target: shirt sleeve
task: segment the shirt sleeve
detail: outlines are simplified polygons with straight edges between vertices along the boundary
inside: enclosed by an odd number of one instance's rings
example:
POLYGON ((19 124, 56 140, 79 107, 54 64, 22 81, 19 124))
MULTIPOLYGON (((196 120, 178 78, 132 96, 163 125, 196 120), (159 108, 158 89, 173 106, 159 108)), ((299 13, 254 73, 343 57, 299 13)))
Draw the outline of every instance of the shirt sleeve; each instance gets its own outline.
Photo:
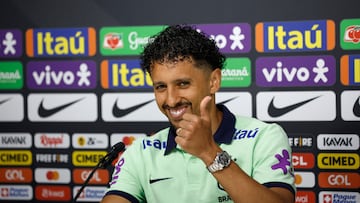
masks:
POLYGON ((132 202, 136 202, 135 199, 139 202, 143 202, 143 190, 141 186, 142 185, 140 179, 141 175, 138 169, 142 167, 137 164, 142 163, 140 159, 141 156, 139 148, 141 147, 139 144, 142 139, 138 139, 129 147, 126 150, 119 158, 115 165, 114 170, 112 175, 112 179, 109 184, 109 187, 105 195, 112 194, 119 195, 127 199, 132 202))
POLYGON ((265 185, 268 187, 284 187, 290 190, 295 194, 296 188, 294 182, 294 172, 292 164, 292 153, 291 148, 289 144, 287 135, 283 129, 277 124, 268 124, 266 128, 262 131, 259 138, 256 143, 254 155, 253 170, 253 178, 260 183, 265 185))

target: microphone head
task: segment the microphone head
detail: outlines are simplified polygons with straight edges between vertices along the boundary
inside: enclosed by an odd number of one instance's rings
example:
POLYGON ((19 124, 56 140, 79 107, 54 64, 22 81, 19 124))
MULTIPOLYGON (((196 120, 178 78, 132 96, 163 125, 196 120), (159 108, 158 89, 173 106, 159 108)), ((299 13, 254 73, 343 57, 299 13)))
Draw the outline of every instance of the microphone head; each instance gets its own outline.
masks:
POLYGON ((111 150, 112 152, 117 154, 118 153, 125 150, 125 144, 123 142, 119 142, 117 143, 111 147, 111 150))

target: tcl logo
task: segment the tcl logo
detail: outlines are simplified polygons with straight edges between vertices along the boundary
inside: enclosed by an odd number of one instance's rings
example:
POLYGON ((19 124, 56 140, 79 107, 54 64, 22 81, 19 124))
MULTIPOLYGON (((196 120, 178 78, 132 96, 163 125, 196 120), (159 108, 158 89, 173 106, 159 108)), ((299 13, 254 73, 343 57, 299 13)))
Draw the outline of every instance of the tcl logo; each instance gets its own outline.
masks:
POLYGON ((294 168, 298 168, 305 169, 313 168, 315 163, 315 159, 313 154, 311 153, 293 153, 292 156, 292 161, 294 168))
POLYGON ((0 182, 15 183, 28 183, 32 182, 32 170, 29 168, 0 168, 0 182))
POLYGON ((360 186, 360 175, 357 173, 343 173, 325 172, 321 172, 318 178, 320 187, 327 188, 359 188, 360 186))

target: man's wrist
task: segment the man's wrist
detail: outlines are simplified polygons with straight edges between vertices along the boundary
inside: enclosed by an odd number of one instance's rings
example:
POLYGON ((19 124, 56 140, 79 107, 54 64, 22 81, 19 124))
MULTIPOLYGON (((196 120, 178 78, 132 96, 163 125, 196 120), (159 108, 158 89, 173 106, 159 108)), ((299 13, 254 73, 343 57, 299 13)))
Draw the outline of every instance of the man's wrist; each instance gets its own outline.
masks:
POLYGON ((218 152, 215 158, 212 163, 208 166, 207 165, 207 169, 210 171, 208 172, 214 173, 218 171, 220 171, 229 166, 231 162, 231 156, 225 151, 220 151, 222 152, 218 152))

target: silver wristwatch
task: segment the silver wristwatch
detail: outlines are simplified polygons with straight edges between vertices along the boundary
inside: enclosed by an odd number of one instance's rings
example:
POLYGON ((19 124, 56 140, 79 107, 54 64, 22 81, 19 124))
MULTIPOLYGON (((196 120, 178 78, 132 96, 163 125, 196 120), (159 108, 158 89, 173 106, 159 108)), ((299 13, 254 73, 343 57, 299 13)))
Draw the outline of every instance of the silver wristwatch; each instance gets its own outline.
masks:
POLYGON ((223 152, 218 152, 213 163, 208 166, 207 169, 212 173, 222 170, 230 165, 231 161, 231 156, 225 151, 221 151, 223 152))

